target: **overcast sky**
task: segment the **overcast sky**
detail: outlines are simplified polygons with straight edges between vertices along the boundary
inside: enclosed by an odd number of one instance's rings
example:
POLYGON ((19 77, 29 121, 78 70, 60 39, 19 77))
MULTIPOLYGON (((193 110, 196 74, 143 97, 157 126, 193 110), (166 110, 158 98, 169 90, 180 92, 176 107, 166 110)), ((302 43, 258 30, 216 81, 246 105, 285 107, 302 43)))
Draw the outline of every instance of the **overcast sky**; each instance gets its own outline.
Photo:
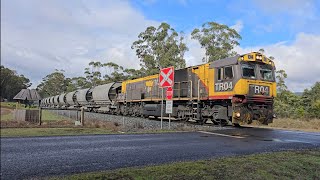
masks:
POLYGON ((167 22, 179 32, 183 31, 186 36, 186 42, 190 50, 184 55, 188 66, 202 63, 201 60, 204 55, 204 50, 200 48, 199 43, 190 39, 190 33, 194 28, 199 27, 205 22, 213 21, 231 26, 239 32, 242 37, 239 47, 236 47, 236 51, 241 54, 246 53, 264 48, 267 56, 274 56, 277 69, 284 69, 288 75, 287 84, 290 90, 298 92, 308 88, 320 79, 320 1, 314 0, 251 0, 245 1, 232 0, 228 1, 212 0, 139 0, 128 1, 124 0, 1 0, 1 64, 27 76, 32 82, 34 88, 38 85, 43 77, 57 69, 63 69, 69 77, 84 75, 84 69, 90 61, 97 60, 104 63, 112 61, 128 68, 139 68, 139 61, 131 47, 132 42, 136 40, 139 33, 149 26, 156 26, 163 22, 167 22))

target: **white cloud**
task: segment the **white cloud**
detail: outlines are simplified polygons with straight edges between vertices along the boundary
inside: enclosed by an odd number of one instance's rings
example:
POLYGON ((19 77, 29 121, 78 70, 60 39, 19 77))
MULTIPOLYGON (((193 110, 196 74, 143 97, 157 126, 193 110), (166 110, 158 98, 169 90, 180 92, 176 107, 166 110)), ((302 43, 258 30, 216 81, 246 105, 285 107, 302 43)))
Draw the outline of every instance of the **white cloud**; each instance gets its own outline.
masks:
MULTIPOLYGON (((277 70, 283 69, 287 72, 288 76, 286 83, 289 89, 296 92, 301 92, 306 88, 310 88, 316 81, 320 81, 320 60, 317 58, 320 57, 320 35, 301 33, 297 34, 293 43, 289 44, 286 42, 280 42, 264 46, 246 47, 236 47, 235 49, 239 54, 243 54, 254 51, 257 51, 261 48, 265 49, 265 53, 267 56, 271 56, 275 57, 275 62, 277 70)), ((186 42, 189 48, 189 52, 186 53, 186 61, 188 66, 202 64, 202 59, 205 54, 205 50, 200 47, 199 43, 195 40, 191 39, 191 36, 187 36, 187 42, 186 42)))
POLYGON ((144 30, 147 26, 160 24, 158 22, 146 19, 140 12, 131 7, 128 1, 118 1, 114 0, 106 1, 43 1, 38 0, 22 1, 8 0, 1 3, 1 43, 2 51, 1 56, 2 64, 14 69, 30 78, 33 82, 34 87, 43 77, 50 73, 55 69, 64 69, 67 76, 81 76, 91 60, 98 60, 103 62, 112 61, 129 68, 139 68, 139 62, 134 51, 130 48, 133 41, 137 39, 138 34, 144 30))
POLYGON ((292 36, 300 32, 318 33, 320 24, 319 15, 319 7, 316 0, 253 0, 249 3, 244 3, 241 1, 231 1, 228 5, 228 9, 233 12, 238 14, 238 18, 241 18, 246 23, 246 27, 251 27, 252 33, 262 35, 265 33, 277 32, 286 33, 292 35, 292 36))
POLYGON ((238 20, 235 25, 230 26, 230 28, 236 29, 235 30, 239 33, 240 33, 243 27, 243 22, 240 20, 238 20))
POLYGON ((192 39, 190 34, 186 36, 186 44, 189 49, 189 51, 187 51, 185 55, 186 63, 187 66, 191 66, 201 64, 204 62, 202 61, 205 55, 205 50, 202 48, 201 47, 198 41, 199 40, 192 39))
POLYGON ((320 45, 320 35, 307 34, 303 33, 298 33, 293 43, 289 44, 285 42, 281 42, 264 46, 250 47, 243 48, 239 47, 235 48, 240 54, 245 53, 252 51, 257 51, 261 48, 264 48, 266 55, 275 57, 275 62, 277 69, 283 69, 288 73, 287 85, 290 90, 298 92, 310 87, 317 81, 320 81, 320 61, 317 59, 320 57, 320 53, 319 49, 320 45))
POLYGON ((302 16, 305 18, 313 18, 314 16, 315 11, 314 0, 257 0, 253 1, 257 6, 258 7, 265 12, 270 14, 271 15, 275 13, 281 13, 285 12, 285 13, 297 16, 302 16))

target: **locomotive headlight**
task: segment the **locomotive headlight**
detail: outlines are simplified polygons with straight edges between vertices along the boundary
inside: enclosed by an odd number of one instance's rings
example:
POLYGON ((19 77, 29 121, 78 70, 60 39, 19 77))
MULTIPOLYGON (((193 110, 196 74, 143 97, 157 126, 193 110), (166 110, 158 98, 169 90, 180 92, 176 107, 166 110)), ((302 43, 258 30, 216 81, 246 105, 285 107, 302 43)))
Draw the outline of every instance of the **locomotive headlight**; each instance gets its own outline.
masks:
POLYGON ((240 113, 238 111, 235 115, 236 117, 240 117, 240 113))

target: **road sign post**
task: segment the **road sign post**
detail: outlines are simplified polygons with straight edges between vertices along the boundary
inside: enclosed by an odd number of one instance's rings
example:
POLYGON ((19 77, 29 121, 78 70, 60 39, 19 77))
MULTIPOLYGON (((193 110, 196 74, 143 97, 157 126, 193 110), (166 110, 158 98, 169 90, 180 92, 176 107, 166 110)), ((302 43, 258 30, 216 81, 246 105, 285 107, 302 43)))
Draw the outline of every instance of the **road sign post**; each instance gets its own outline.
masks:
POLYGON ((164 68, 160 70, 159 79, 159 85, 162 89, 161 102, 161 130, 163 127, 163 97, 164 91, 163 93, 163 88, 168 87, 166 93, 166 113, 169 114, 169 130, 170 128, 171 119, 172 107, 173 104, 172 99, 173 95, 173 91, 172 87, 174 86, 174 67, 170 67, 168 68, 164 68))
POLYGON ((161 93, 162 91, 161 96, 161 130, 163 127, 163 98, 164 100, 163 95, 163 88, 160 89, 162 89, 161 93))
MULTIPOLYGON (((169 128, 170 130, 171 122, 171 115, 173 106, 173 102, 172 100, 173 96, 173 91, 172 87, 168 87, 166 93, 166 97, 167 101, 171 101, 169 104, 170 104, 172 105, 168 105, 172 107, 168 107, 168 111, 169 112, 165 112, 169 114, 169 122, 168 126, 169 124, 169 128)), ((166 110, 167 111, 167 107, 166 110)))
POLYGON ((168 125, 170 130, 171 126, 170 128, 171 124, 171 112, 169 115, 169 124, 168 125))

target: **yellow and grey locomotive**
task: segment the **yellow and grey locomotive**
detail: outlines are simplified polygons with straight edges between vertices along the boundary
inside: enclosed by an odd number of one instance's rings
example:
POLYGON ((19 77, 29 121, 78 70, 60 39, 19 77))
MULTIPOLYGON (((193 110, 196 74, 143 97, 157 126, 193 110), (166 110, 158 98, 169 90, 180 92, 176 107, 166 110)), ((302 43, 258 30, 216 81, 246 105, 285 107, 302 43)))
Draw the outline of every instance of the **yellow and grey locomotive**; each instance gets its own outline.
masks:
MULTIPOLYGON (((241 55, 187 68, 175 70, 173 103, 174 102, 173 112, 172 116, 178 119, 188 121, 196 121, 202 123, 212 122, 216 124, 250 124, 253 120, 257 120, 264 124, 272 123, 273 117, 273 99, 276 95, 275 68, 273 61, 261 54, 256 52, 241 55)), ((158 74, 137 79, 122 82, 122 93, 124 98, 118 101, 122 106, 126 106, 121 113, 125 114, 160 117, 161 108, 161 96, 162 91, 159 86, 158 79, 158 74)))

